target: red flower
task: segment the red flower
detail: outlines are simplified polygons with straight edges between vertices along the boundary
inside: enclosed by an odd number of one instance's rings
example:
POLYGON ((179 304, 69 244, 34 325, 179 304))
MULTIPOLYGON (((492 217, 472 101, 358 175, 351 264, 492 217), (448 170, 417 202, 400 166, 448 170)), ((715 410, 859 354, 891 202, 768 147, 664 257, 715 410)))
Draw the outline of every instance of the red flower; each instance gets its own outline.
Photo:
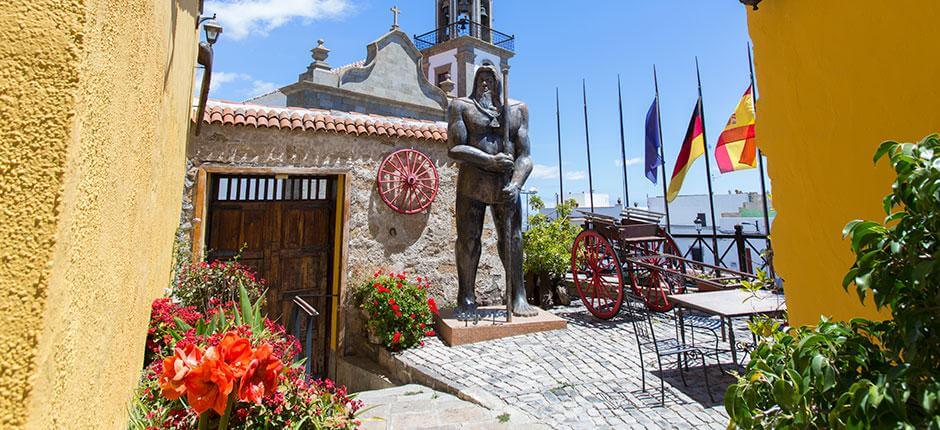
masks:
POLYGON ((389 298, 388 300, 388 304, 390 305, 394 305, 395 303, 395 302, 394 298, 389 298))
POLYGON ((410 314, 410 318, 414 319, 416 318, 416 314, 412 313, 410 314))
POLYGON ((423 329, 426 327, 425 323, 420 323, 419 326, 422 330, 423 329))
POLYGON ((273 349, 269 344, 265 343, 257 348, 245 373, 241 380, 238 392, 238 396, 240 400, 260 404, 263 397, 272 395, 277 389, 279 376, 285 364, 272 355, 273 349))
POLYGON ((397 332, 394 332, 392 340, 393 343, 398 343, 400 340, 402 335, 400 332, 396 331, 397 332))
POLYGON ((401 318, 402 317, 402 313, 398 311, 395 311, 395 315, 397 318, 401 318))
POLYGON ((425 332, 425 336, 434 336, 435 334, 434 330, 432 329, 430 329, 425 332))
POLYGON ((170 400, 176 400, 186 392, 185 379, 193 368, 197 367, 203 356, 203 351, 193 344, 189 344, 184 349, 176 348, 173 356, 164 358, 162 366, 163 372, 159 377, 159 386, 161 387, 163 396, 170 400))
POLYGON ((379 289, 383 286, 379 283, 377 282, 373 284, 373 286, 375 289, 379 289))
POLYGON ((192 408, 199 414, 211 409, 220 415, 224 415, 227 404, 227 399, 233 388, 235 377, 230 367, 218 359, 210 358, 208 353, 204 356, 201 364, 189 372, 185 380, 187 399, 192 408))
POLYGON ((395 304, 392 305, 392 310, 396 312, 398 312, 400 308, 399 305, 395 304))
MULTIPOLYGON (((214 351, 219 356, 210 358, 217 358, 230 367, 236 378, 241 377, 245 372, 252 359, 252 353, 250 344, 248 340, 240 337, 236 334, 232 332, 228 332, 223 337, 214 351)), ((210 348, 205 355, 209 356, 214 350, 210 348)))
POLYGON ((439 315, 438 307, 437 307, 436 303, 433 298, 434 297, 429 297, 427 301, 429 307, 431 312, 435 315, 439 315))

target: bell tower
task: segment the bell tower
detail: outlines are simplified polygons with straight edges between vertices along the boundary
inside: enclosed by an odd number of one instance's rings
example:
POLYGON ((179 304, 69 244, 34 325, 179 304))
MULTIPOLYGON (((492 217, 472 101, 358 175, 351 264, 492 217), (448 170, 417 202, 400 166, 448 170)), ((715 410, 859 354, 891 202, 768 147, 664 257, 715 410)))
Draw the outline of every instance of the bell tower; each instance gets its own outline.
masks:
POLYGON ((424 56, 423 66, 429 81, 439 87, 452 97, 464 97, 471 91, 474 73, 479 66, 489 63, 501 68, 514 56, 514 36, 493 29, 493 4, 495 0, 435 0, 436 29, 421 35, 414 35, 415 44, 424 56))

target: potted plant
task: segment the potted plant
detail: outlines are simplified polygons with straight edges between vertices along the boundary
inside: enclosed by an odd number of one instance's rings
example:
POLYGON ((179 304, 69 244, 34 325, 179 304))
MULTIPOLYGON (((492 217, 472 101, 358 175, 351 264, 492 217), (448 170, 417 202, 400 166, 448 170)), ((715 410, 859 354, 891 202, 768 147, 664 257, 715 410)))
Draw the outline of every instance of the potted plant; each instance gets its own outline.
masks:
POLYGON ((528 217, 528 229, 523 232, 524 254, 523 268, 526 275, 526 287, 531 296, 537 296, 538 304, 543 307, 549 307, 555 303, 566 305, 570 304, 567 290, 562 284, 563 277, 570 267, 571 257, 571 248, 575 238, 579 232, 579 228, 571 223, 568 218, 577 203, 573 199, 556 206, 554 220, 539 212, 546 206, 539 197, 533 196, 530 200, 530 207, 537 213, 528 217))
POLYGON ((434 298, 428 295, 429 279, 418 276, 412 281, 404 272, 384 274, 378 270, 373 277, 360 286, 357 294, 360 301, 360 308, 365 315, 370 342, 379 343, 393 351, 397 351, 424 344, 423 338, 427 336, 435 336, 433 316, 438 314, 438 308, 434 298))

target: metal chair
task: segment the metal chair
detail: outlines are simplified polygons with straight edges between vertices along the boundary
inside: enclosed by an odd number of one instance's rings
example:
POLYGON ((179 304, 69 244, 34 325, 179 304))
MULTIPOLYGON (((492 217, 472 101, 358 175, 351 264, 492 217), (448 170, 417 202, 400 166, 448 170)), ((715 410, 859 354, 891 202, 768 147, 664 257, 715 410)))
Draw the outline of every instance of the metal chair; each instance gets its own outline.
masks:
POLYGON ((682 363, 683 357, 688 357, 693 359, 697 357, 701 359, 703 373, 705 378, 706 389, 710 400, 714 402, 705 365, 705 355, 700 349, 683 343, 677 338, 658 339, 654 328, 650 311, 646 309, 645 304, 638 298, 631 295, 626 295, 624 302, 626 304, 627 314, 632 323, 637 342, 641 368, 642 388, 645 392, 645 371, 644 350, 654 352, 660 373, 661 387, 661 403, 665 404, 665 387, 663 373, 663 357, 676 356, 676 368, 678 369, 684 385, 687 386, 682 363))

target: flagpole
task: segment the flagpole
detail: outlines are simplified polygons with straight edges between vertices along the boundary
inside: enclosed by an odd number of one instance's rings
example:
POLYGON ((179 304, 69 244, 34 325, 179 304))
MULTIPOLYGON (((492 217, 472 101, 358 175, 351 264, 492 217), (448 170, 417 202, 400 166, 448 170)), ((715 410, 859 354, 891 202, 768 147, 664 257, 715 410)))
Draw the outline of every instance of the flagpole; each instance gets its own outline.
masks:
POLYGON ((660 144, 659 147, 661 161, 662 181, 664 204, 666 219, 666 229, 667 233, 671 233, 671 224, 669 208, 669 204, 667 198, 667 181, 664 151, 664 142, 662 134, 662 127, 660 103, 658 85, 658 81, 655 64, 653 65, 654 77, 655 99, 657 114, 657 121, 660 144))
MULTIPOLYGON (((710 165, 709 148, 707 143, 706 122, 704 113, 701 81, 698 60, 695 56, 697 80, 698 82, 698 93, 699 97, 698 104, 699 113, 702 123, 702 135, 703 139, 707 181, 709 197, 710 212, 712 228, 713 253, 715 265, 720 266, 720 260, 717 242, 717 229, 714 206, 713 191, 710 170, 710 165)), ((738 263, 743 265, 743 262, 738 263)))
MULTIPOLYGON (((764 170, 763 155, 761 149, 757 148, 757 152, 761 191, 766 240, 766 248, 772 252, 770 233, 769 208, 766 189, 764 170)), ((752 100, 756 117, 756 108, 757 94, 750 43, 748 42, 747 46, 748 62, 750 77, 752 100)), ((768 257, 768 267, 772 280, 775 276, 772 260, 772 257, 768 257)))
POLYGON ((620 119, 620 135, 621 145, 622 165, 623 175, 624 197, 624 208, 630 208, 630 203, 628 187, 628 182, 625 151, 625 137, 623 121, 623 115, 622 96, 620 74, 617 75, 618 81, 618 99, 620 119))
POLYGON ((558 160, 559 164, 558 168, 559 174, 559 187, 560 187, 558 203, 564 202, 565 199, 563 189, 563 181, 562 158, 561 138, 560 119, 560 107, 558 86, 556 89, 556 120, 558 144, 557 143, 558 155, 558 160))
POLYGON ((586 93, 586 87, 585 80, 582 78, 582 85, 584 109, 585 134, 587 154, 589 189, 589 197, 591 212, 594 212, 593 192, 592 173, 591 164, 590 145, 588 125, 588 115, 586 93))

